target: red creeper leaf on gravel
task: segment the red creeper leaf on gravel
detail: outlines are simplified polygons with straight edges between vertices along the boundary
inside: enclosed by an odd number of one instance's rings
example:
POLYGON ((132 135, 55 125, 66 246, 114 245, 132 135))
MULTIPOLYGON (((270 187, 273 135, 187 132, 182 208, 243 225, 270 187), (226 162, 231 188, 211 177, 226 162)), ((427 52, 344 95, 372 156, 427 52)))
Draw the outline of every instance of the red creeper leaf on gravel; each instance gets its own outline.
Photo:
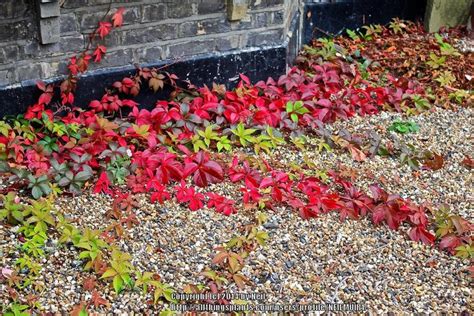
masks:
POLYGON ((456 248, 462 244, 461 239, 461 238, 452 234, 451 234, 444 236, 441 240, 439 245, 440 249, 445 249, 451 253, 452 254, 456 253, 454 252, 455 248, 456 248))
POLYGON ((421 226, 412 227, 409 232, 409 234, 410 238, 414 241, 420 241, 424 243, 429 245, 433 245, 435 240, 435 236, 429 232, 422 226, 420 225, 421 226))
POLYGON ((94 190, 93 192, 97 194, 102 192, 108 194, 112 194, 112 190, 110 189, 110 185, 111 183, 108 177, 106 172, 105 171, 101 173, 99 178, 94 188, 94 190))
POLYGON ((185 162, 184 175, 187 176, 192 174, 194 183, 198 186, 202 187, 206 187, 210 183, 214 183, 222 181, 224 173, 220 165, 216 162, 209 159, 209 155, 200 150, 194 158, 187 158, 185 162))
POLYGON ((188 188, 185 183, 182 179, 179 186, 175 186, 176 196, 177 199, 179 203, 189 203, 189 208, 193 211, 194 211, 198 210, 204 206, 204 195, 200 193, 196 193, 194 189, 195 188, 188 188))
POLYGON ((217 210, 216 211, 225 215, 228 216, 232 214, 237 212, 234 207, 235 201, 226 198, 217 194, 213 193, 207 193, 208 198, 209 196, 208 207, 213 207, 217 210))

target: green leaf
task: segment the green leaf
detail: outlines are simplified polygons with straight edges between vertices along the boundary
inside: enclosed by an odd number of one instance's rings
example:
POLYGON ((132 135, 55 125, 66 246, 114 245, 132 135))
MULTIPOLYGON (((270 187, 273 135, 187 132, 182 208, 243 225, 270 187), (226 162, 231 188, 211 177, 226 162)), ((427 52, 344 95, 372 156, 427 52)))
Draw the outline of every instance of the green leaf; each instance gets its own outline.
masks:
POLYGON ((0 132, 2 135, 7 137, 11 129, 10 125, 8 124, 4 121, 0 121, 0 132))
POLYGON ((467 244, 465 245, 459 246, 455 248, 456 252, 456 256, 461 258, 464 259, 470 259, 474 258, 474 248, 467 244))
POLYGON ((105 271, 103 275, 102 274, 101 279, 113 277, 117 275, 117 273, 114 269, 110 268, 109 269, 105 271))
POLYGON ((294 113, 290 115, 292 116, 291 117, 292 121, 294 121, 296 124, 298 121, 298 115, 294 113))
POLYGON ((360 37, 353 31, 349 29, 346 29, 346 32, 350 38, 354 41, 360 40, 360 37))
POLYGON ((88 180, 92 175, 92 174, 88 171, 85 170, 78 173, 74 176, 74 182, 84 182, 88 180))
POLYGON ((88 316, 89 315, 86 309, 84 308, 80 311, 79 316, 88 316))
POLYGON ((123 289, 123 283, 124 283, 122 279, 119 275, 116 275, 113 280, 113 286, 114 290, 118 295, 123 289))
POLYGON ((43 192, 39 186, 33 186, 32 191, 32 195, 34 199, 38 199, 43 196, 43 192))

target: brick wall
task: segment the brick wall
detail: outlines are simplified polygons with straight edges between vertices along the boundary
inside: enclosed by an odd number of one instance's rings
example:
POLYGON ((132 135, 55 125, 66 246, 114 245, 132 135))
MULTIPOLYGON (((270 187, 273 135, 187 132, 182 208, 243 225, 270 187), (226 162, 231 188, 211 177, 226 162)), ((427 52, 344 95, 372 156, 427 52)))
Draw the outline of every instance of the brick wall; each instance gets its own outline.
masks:
MULTIPOLYGON (((114 30, 105 40, 108 51, 102 63, 92 65, 92 69, 102 66, 106 68, 148 63, 156 63, 163 60, 185 59, 202 54, 215 54, 248 49, 255 47, 284 45, 291 20, 298 7, 299 0, 248 0, 249 6, 246 16, 241 21, 231 22, 227 19, 226 0, 113 0, 112 7, 125 7, 124 26, 114 30)), ((65 74, 68 58, 83 48, 87 39, 87 34, 91 33, 108 8, 110 0, 70 0, 60 1, 60 38, 57 43, 42 45, 39 40, 38 7, 36 0, 0 0, 0 86, 10 85, 28 80, 51 78, 65 74)))

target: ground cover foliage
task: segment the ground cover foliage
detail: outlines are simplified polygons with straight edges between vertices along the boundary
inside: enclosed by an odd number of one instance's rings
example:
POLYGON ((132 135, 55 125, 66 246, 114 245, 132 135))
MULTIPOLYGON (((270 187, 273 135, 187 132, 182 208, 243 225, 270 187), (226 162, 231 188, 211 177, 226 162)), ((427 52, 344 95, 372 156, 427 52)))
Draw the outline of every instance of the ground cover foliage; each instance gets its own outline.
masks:
MULTIPOLYGON (((294 152, 303 149, 309 136, 318 139, 317 151, 349 152, 353 160, 362 161, 378 156, 398 160, 416 170, 437 170, 444 167, 443 152, 420 151, 397 138, 383 143, 376 133, 352 134, 345 130, 333 135, 326 127, 337 120, 346 120, 356 115, 376 115, 382 111, 397 111, 405 114, 407 119, 386 127, 399 134, 417 133, 420 127, 409 118, 437 106, 453 109, 472 105, 472 80, 464 74, 473 67, 472 54, 459 54, 452 39, 462 35, 462 29, 444 30, 436 34, 426 34, 418 24, 396 20, 386 26, 370 25, 341 37, 316 40, 304 49, 287 75, 253 83, 242 73, 237 88, 228 91, 223 85, 196 87, 161 69, 138 68, 136 74, 114 83, 99 100, 92 100, 84 109, 73 102, 76 84, 91 62, 100 62, 108 50, 101 42, 113 29, 122 25, 123 8, 104 17, 84 51, 71 58, 68 77, 58 85, 37 82, 41 95, 26 113, 0 121, 0 168, 2 176, 2 205, 0 211, 2 229, 15 228, 20 253, 13 266, 3 266, 0 277, 11 298, 2 311, 7 315, 25 315, 42 309, 36 301, 43 290, 36 281, 42 270, 41 259, 46 256, 45 247, 52 239, 76 249, 83 269, 95 273, 82 286, 91 293, 91 299, 76 306, 71 312, 76 315, 85 315, 94 308, 107 308, 109 303, 100 292, 105 287, 111 287, 115 293, 138 290, 153 296, 150 304, 177 302, 171 295, 176 290, 161 281, 160 271, 141 271, 133 265, 131 256, 116 245, 129 228, 140 224, 134 213, 138 205, 135 194, 146 193, 151 202, 161 204, 171 199, 195 212, 207 208, 229 216, 241 211, 253 212, 254 222, 242 226, 226 244, 217 247, 211 268, 204 273, 207 283, 193 284, 182 290, 188 293, 220 293, 231 283, 243 288, 251 282, 241 273, 250 252, 265 245, 268 235, 262 227, 269 213, 283 206, 298 213, 304 221, 323 213, 337 212, 341 220, 369 217, 374 225, 386 225, 388 229, 408 228, 407 238, 439 248, 461 258, 472 259, 474 255, 472 236, 473 224, 440 205, 416 204, 392 192, 387 192, 374 182, 367 193, 353 185, 350 173, 339 170, 321 170, 309 161, 299 166, 286 166, 276 159, 265 159, 263 153, 271 156, 274 149, 282 147, 294 152), (114 203, 106 216, 114 222, 102 231, 75 226, 62 211, 53 206, 55 198, 61 195, 79 195, 85 192, 109 195, 114 203), (169 100, 158 100, 152 110, 145 109, 133 99, 144 90, 158 91, 167 85, 174 88, 169 100), (241 188, 236 197, 231 198, 213 192, 208 186, 230 181, 241 188)), ((472 157, 465 157, 466 173, 472 168, 472 157)), ((162 314, 173 314, 165 309, 162 314)))

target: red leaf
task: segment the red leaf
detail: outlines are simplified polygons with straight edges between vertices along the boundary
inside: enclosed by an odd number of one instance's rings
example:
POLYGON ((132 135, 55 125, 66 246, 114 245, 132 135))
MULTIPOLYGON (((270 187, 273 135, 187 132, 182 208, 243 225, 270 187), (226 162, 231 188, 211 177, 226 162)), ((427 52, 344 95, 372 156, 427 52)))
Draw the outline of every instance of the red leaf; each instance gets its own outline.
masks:
POLYGON ((156 167, 155 175, 160 182, 164 184, 168 184, 171 179, 178 181, 183 177, 183 171, 182 166, 176 159, 176 155, 169 153, 162 153, 152 156, 149 160, 152 162, 157 162, 158 164, 157 169, 156 167))
POLYGON ((44 82, 42 81, 37 81, 36 84, 37 88, 44 92, 46 91, 46 86, 44 82))
POLYGON ((226 198, 217 194, 213 193, 208 193, 207 195, 209 198, 208 206, 209 208, 213 207, 215 208, 217 212, 222 213, 227 216, 237 212, 234 207, 233 204, 234 206, 235 201, 226 198))
POLYGON ((118 27, 122 26, 123 22, 123 13, 125 10, 125 8, 119 8, 114 14, 112 17, 113 25, 114 27, 118 27))
POLYGON ((250 85, 250 80, 246 75, 242 74, 240 74, 240 77, 243 82, 248 85, 250 85))
POLYGON ((452 254, 454 253, 454 249, 459 246, 461 245, 461 241, 460 237, 450 234, 448 235, 444 236, 441 240, 439 245, 440 249, 446 249, 452 254))
POLYGON ((43 93, 42 93, 39 98, 38 101, 39 104, 43 104, 45 105, 49 104, 52 98, 52 95, 49 93, 45 93, 47 92, 43 93))
POLYGON ((166 191, 166 187, 160 183, 158 181, 155 177, 147 185, 147 189, 153 189, 154 191, 151 196, 151 202, 153 203, 157 201, 161 204, 163 204, 165 200, 167 200, 171 198, 170 194, 166 191))
POLYGON ((63 105, 70 104, 72 105, 74 102, 74 94, 70 92, 63 92, 65 93, 61 93, 61 101, 63 105))
POLYGON ((104 170, 100 175, 100 176, 94 188, 94 190, 93 192, 97 194, 103 192, 107 194, 112 194, 112 190, 110 188, 110 184, 111 184, 106 172, 104 170))
POLYGON ((90 107, 96 112, 102 112, 104 110, 103 106, 101 102, 97 100, 94 100, 90 102, 89 107, 90 107))
POLYGON ((70 64, 69 62, 68 68, 72 75, 77 75, 80 70, 79 71, 79 67, 77 63, 77 58, 75 56, 70 59, 70 64))
POLYGON ((434 244, 435 238, 435 236, 429 232, 422 226, 418 226, 416 227, 412 227, 409 232, 409 234, 410 238, 414 241, 420 241, 429 245, 430 245, 434 244))
POLYGON ((97 63, 99 63, 101 61, 102 57, 106 52, 106 47, 99 44, 93 53, 93 57, 95 57, 94 61, 97 63))
POLYGON ((184 173, 185 177, 193 174, 193 180, 195 184, 201 187, 205 187, 210 183, 215 183, 223 180, 223 176, 224 172, 219 164, 213 161, 209 160, 209 156, 205 152, 201 151, 192 159, 188 158, 185 163, 184 173))
POLYGON ((102 39, 109 34, 110 31, 112 27, 112 24, 109 22, 105 22, 101 21, 100 23, 99 21, 99 26, 96 31, 98 31, 97 32, 101 38, 102 39))
POLYGON ((187 188, 186 184, 182 179, 181 182, 179 186, 175 186, 175 190, 177 191, 176 196, 177 199, 179 203, 184 203, 188 202, 189 203, 189 207, 192 211, 196 211, 204 206, 204 195, 200 193, 196 193, 193 188, 187 188))

